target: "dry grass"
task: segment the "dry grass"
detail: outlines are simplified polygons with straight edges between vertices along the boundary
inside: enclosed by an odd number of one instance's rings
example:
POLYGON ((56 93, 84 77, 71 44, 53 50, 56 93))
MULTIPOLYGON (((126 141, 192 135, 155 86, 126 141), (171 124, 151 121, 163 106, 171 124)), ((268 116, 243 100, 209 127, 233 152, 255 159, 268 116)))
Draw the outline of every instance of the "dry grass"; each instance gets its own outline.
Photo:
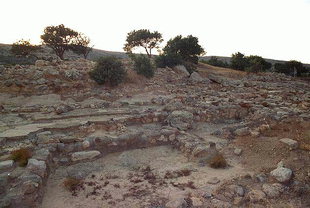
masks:
POLYGON ((217 154, 209 161, 209 165, 213 168, 225 168, 227 165, 227 163, 223 155, 219 153, 217 154))
POLYGON ((78 188, 82 183, 82 181, 77 179, 71 178, 66 178, 63 183, 64 187, 69 191, 73 192, 77 190, 78 188))
POLYGON ((127 83, 131 83, 135 84, 144 83, 146 79, 144 76, 140 75, 137 74, 136 71, 132 70, 134 69, 128 68, 127 69, 127 75, 125 79, 126 84, 127 83))
POLYGON ((18 166, 25 167, 28 163, 28 159, 31 158, 32 154, 30 150, 26 148, 22 148, 11 152, 11 159, 18 163, 20 165, 18 166))

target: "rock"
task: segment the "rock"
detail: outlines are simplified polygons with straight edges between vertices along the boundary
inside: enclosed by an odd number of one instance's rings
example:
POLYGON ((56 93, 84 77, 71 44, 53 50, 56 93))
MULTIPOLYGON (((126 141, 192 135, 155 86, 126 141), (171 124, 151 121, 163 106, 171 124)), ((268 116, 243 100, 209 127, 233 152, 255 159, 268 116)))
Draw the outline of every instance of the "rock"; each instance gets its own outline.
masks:
POLYGON ((46 163, 44 161, 40 161, 35 159, 30 159, 28 160, 27 169, 31 172, 40 176, 43 178, 45 177, 46 173, 46 163))
POLYGON ((178 73, 179 73, 185 76, 189 76, 190 74, 184 65, 178 65, 173 68, 175 72, 176 71, 178 73))
POLYGON ((258 182, 262 183, 266 181, 266 175, 264 173, 260 173, 255 176, 258 182))
POLYGON ((207 181, 207 183, 212 184, 216 184, 220 182, 220 181, 217 177, 213 177, 207 181))
POLYGON ((211 202, 212 206, 209 207, 216 208, 230 208, 233 206, 228 202, 222 201, 218 199, 212 199, 211 202))
POLYGON ((74 108, 68 105, 60 105, 62 106, 58 106, 55 111, 57 115, 58 113, 58 115, 61 114, 66 113, 73 110, 74 108))
POLYGON ((32 157, 33 159, 42 160, 46 162, 47 161, 50 159, 50 155, 51 155, 49 150, 44 148, 45 149, 40 149, 36 151, 34 155, 32 157))
POLYGON ((291 149, 297 149, 298 147, 298 142, 294 140, 288 138, 287 138, 280 139, 281 142, 288 145, 291 149))
MULTIPOLYGON (((81 180, 88 176, 91 173, 96 171, 100 171, 103 170, 103 166, 101 165, 94 165, 94 163, 92 162, 86 162, 84 163, 79 163, 74 165, 68 166, 66 170, 67 176, 68 177, 76 179, 81 180)), ((65 175, 64 177, 66 177, 65 175)))
POLYGON ((280 196, 280 194, 284 191, 284 187, 283 185, 278 183, 273 183, 275 184, 263 184, 262 189, 266 194, 269 198, 275 198, 279 196, 280 196))
POLYGON ((185 198, 180 198, 171 200, 167 203, 166 202, 166 207, 169 208, 186 208, 187 206, 187 202, 183 199, 185 198))
POLYGON ((266 198, 266 194, 263 191, 259 190, 254 190, 250 191, 247 195, 248 199, 253 203, 259 202, 264 200, 266 198))
POLYGON ((195 207, 199 207, 203 206, 203 202, 201 201, 202 200, 196 197, 191 197, 192 205, 195 207))
POLYGON ((46 65, 46 61, 42 60, 38 60, 35 62, 35 66, 38 67, 42 67, 46 65))
POLYGON ((0 195, 3 193, 5 193, 7 184, 8 184, 8 174, 6 173, 2 173, 4 174, 0 174, 0 195))
POLYGON ((243 127, 245 128, 241 128, 234 131, 234 133, 238 136, 245 136, 250 134, 249 128, 247 127, 243 127))
POLYGON ((180 130, 186 130, 191 128, 192 126, 194 117, 192 113, 187 111, 174 111, 168 116, 167 120, 170 125, 170 126, 178 128, 180 130))
POLYGON ((65 77, 72 80, 78 80, 82 78, 82 75, 78 70, 74 69, 70 69, 72 70, 67 70, 63 73, 65 73, 65 77))
POLYGON ((122 166, 126 167, 133 170, 138 169, 139 169, 140 165, 136 158, 132 155, 131 156, 130 152, 123 152, 119 157, 119 161, 121 162, 122 166))
POLYGON ((8 160, 0 162, 0 173, 2 171, 6 171, 12 168, 14 163, 14 161, 12 160, 8 160))
POLYGON ((77 161, 89 159, 92 159, 98 156, 99 154, 100 156, 100 152, 95 150, 93 151, 88 151, 76 152, 71 155, 71 160, 73 161, 77 161))
POLYGON ((40 144, 44 144, 57 143, 59 142, 58 138, 55 138, 50 131, 43 131, 45 132, 38 133, 37 136, 37 143, 40 144))
POLYGON ((190 81, 195 83, 196 82, 203 82, 205 79, 200 76, 197 72, 193 72, 190 76, 189 81, 190 79, 190 81))
POLYGON ((241 155, 242 151, 243 150, 239 148, 235 148, 234 153, 235 154, 239 156, 241 155))
POLYGON ((283 167, 279 167, 270 172, 271 176, 272 176, 278 181, 282 183, 288 182, 291 179, 292 175, 292 170, 288 168, 283 167))

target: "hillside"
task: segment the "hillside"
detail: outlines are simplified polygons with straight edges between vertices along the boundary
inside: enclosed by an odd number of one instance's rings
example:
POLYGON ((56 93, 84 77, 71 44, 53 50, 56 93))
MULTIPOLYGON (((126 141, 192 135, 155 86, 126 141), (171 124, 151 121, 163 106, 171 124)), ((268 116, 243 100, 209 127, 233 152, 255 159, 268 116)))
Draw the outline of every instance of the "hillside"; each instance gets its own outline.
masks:
MULTIPOLYGON (((29 63, 27 62, 34 64, 35 60, 35 59, 31 58, 29 59, 21 58, 17 58, 12 55, 9 50, 10 50, 10 45, 6 44, 1 44, 0 42, 0 65, 7 63, 5 62, 20 63, 18 62, 25 63, 29 63)), ((108 51, 94 48, 90 53, 88 57, 89 60, 95 60, 100 57, 103 56, 109 56, 111 55, 116 56, 120 58, 127 58, 127 56, 124 52, 120 52, 108 51)), ((36 53, 39 57, 46 57, 44 58, 52 57, 57 58, 57 57, 50 48, 46 47, 42 47, 44 48, 36 53)), ((82 58, 82 56, 79 56, 71 52, 66 52, 65 57, 65 58, 69 59, 73 59, 82 58)), ((225 62, 230 63, 230 57, 218 56, 214 56, 221 60, 225 62)), ((283 63, 286 62, 282 60, 266 59, 265 60, 273 64, 278 63, 283 63)), ((212 56, 204 56, 200 58, 204 60, 209 60, 212 56)), ((310 67, 310 64, 304 64, 305 66, 310 67)))
MULTIPOLYGON (((282 60, 278 60, 266 58, 264 59, 274 65, 276 63, 284 63, 287 61, 282 60)), ((224 62, 229 63, 230 63, 230 61, 231 57, 217 56, 213 56, 215 57, 224 62)), ((201 57, 201 59, 208 61, 212 56, 203 56, 205 57, 201 57)), ((310 64, 305 63, 303 64, 307 67, 310 67, 310 64)))
MULTIPOLYGON (((283 207, 305 208, 310 206, 310 163, 309 159, 310 143, 310 82, 281 74, 265 73, 254 74, 203 64, 199 64, 196 72, 189 75, 182 66, 171 68, 157 68, 153 78, 148 79, 135 73, 128 59, 121 60, 128 72, 125 82, 116 87, 100 85, 90 79, 89 74, 95 63, 89 60, 79 59, 66 61, 36 61, 34 65, 24 65, 4 66, 0 78, 0 207, 54 208, 59 207, 73 208, 80 207, 95 208, 99 207, 116 208, 168 208, 187 207, 191 208, 214 207, 240 208, 283 207)), ((95 50, 95 53, 111 53, 95 50)))

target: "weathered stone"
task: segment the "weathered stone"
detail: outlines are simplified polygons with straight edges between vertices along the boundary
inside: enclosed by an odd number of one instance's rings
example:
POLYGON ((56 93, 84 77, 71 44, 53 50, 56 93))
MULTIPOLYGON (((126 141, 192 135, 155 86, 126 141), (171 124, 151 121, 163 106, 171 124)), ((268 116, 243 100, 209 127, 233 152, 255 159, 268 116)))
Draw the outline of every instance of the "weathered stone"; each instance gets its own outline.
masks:
POLYGON ((35 159, 30 159, 28 160, 27 169, 29 170, 33 173, 38 175, 42 177, 43 179, 46 175, 46 163, 44 161, 40 161, 35 159))
POLYGON ((100 156, 100 152, 99 151, 95 151, 95 150, 93 151, 88 151, 76 152, 71 155, 71 160, 74 161, 78 161, 83 160, 92 159, 98 156, 99 154, 100 156))
POLYGON ((216 184, 220 182, 220 181, 217 177, 213 177, 207 181, 207 183, 212 184, 216 184))
POLYGON ((167 119, 169 124, 173 127, 175 127, 181 130, 186 130, 192 127, 194 117, 192 113, 187 111, 173 111, 168 117, 167 119))
POLYGON ((166 202, 166 207, 169 208, 186 208, 187 206, 187 202, 183 199, 185 198, 178 198, 176 199, 170 200, 167 204, 166 202))
POLYGON ((272 176, 278 181, 282 183, 288 182, 291 179, 292 175, 292 170, 288 168, 283 167, 279 167, 270 172, 271 176, 272 176))
POLYGON ((239 155, 237 156, 241 155, 242 151, 243 150, 239 148, 235 148, 234 150, 234 154, 239 155))
POLYGON ((284 186, 282 184, 276 183, 274 184, 263 184, 262 189, 266 194, 269 198, 275 198, 279 196, 280 196, 281 192, 285 191, 284 190, 284 186))
POLYGON ((287 145, 292 149, 297 149, 298 147, 298 142, 289 138, 284 138, 279 140, 281 141, 281 142, 287 145))
POLYGON ((193 72, 190 76, 189 81, 190 79, 190 81, 195 83, 196 82, 203 82, 205 79, 198 74, 197 72, 193 72))
POLYGON ((11 169, 13 167, 14 161, 12 160, 8 160, 0 162, 0 171, 5 171, 11 169))
POLYGON ((177 65, 179 66, 175 66, 173 69, 178 73, 183 75, 188 76, 190 75, 188 71, 185 67, 184 65, 177 65))
POLYGON ((252 203, 253 201, 253 203, 262 201, 266 198, 266 194, 263 191, 259 190, 254 190, 250 191, 247 195, 247 196, 252 203))
POLYGON ((250 134, 249 128, 247 127, 243 128, 242 128, 235 130, 235 132, 234 133, 238 136, 245 136, 250 134))

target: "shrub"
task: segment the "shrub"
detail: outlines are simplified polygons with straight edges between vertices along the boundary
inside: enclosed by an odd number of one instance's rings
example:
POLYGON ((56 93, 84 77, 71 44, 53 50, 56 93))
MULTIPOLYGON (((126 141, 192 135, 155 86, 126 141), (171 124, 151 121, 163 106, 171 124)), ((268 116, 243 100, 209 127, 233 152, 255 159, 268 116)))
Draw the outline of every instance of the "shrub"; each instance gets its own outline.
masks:
POLYGON ((12 44, 11 50, 10 50, 14 55, 27 56, 36 51, 41 47, 33 45, 28 41, 22 39, 12 44))
POLYGON ((99 84, 110 84, 111 86, 115 86, 121 83, 124 79, 126 75, 126 71, 123 66, 122 62, 117 58, 113 56, 108 56, 106 57, 102 57, 98 59, 96 67, 89 73, 90 77, 94 80, 99 84))
POLYGON ((73 192, 77 190, 82 183, 82 181, 74 178, 68 177, 70 178, 66 178, 63 183, 64 187, 69 191, 73 192))
POLYGON ((222 154, 219 153, 217 154, 212 158, 211 159, 209 162, 209 165, 213 168, 225 168, 227 165, 227 163, 225 159, 222 154))
POLYGON ((150 78, 154 76, 154 67, 149 58, 142 54, 138 55, 131 54, 130 57, 132 60, 134 64, 134 69, 137 73, 138 74, 142 75, 148 78, 150 78))
POLYGON ((18 166, 25 167, 28 163, 28 159, 31 158, 32 155, 29 149, 23 148, 21 148, 21 149, 13 151, 12 153, 11 151, 11 159, 18 163, 20 165, 18 166))
POLYGON ((170 67, 174 67, 174 66, 182 64, 182 60, 180 56, 175 54, 161 54, 155 58, 155 61, 156 67, 161 68, 170 67))
POLYGON ((202 59, 201 61, 200 59, 200 62, 208 64, 214 66, 228 68, 229 66, 229 64, 228 63, 221 60, 214 56, 213 56, 208 60, 207 61, 202 59))

